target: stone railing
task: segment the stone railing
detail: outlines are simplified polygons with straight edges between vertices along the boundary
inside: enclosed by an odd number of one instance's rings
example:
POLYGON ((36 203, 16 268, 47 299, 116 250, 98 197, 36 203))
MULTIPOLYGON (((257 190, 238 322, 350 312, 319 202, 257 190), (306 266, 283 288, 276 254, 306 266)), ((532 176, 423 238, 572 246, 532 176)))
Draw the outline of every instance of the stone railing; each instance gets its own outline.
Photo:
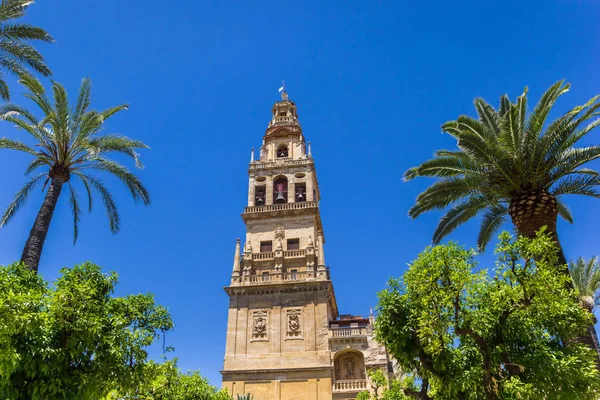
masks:
POLYGON ((331 338, 346 338, 363 336, 367 336, 367 327, 345 327, 343 328, 330 328, 329 333, 331 338))
POLYGON ((247 214, 267 212, 286 210, 291 210, 313 208, 317 208, 317 202, 299 202, 297 203, 292 203, 278 204, 258 206, 245 207, 245 213, 247 214))
POLYGON ((285 258, 293 258, 302 257, 306 256, 307 250, 305 249, 300 249, 296 250, 287 250, 283 252, 284 259, 285 258))
POLYGON ((356 379, 352 380, 338 380, 334 383, 333 392, 342 392, 361 391, 367 389, 367 383, 365 379, 356 379))
POLYGON ((263 252, 259 253, 254 253, 252 254, 252 258, 254 261, 259 260, 269 260, 274 259, 275 253, 276 252, 263 252))
POLYGON ((313 162, 312 158, 308 158, 306 159, 296 160, 282 159, 274 161, 268 162, 257 162, 251 163, 249 167, 250 171, 257 170, 273 168, 288 167, 303 166, 312 164, 313 162))
MULTIPOLYGON (((287 259, 292 258, 296 258, 305 257, 307 252, 305 249, 300 250, 289 250, 283 251, 283 258, 287 259)), ((252 260, 255 261, 271 260, 275 258, 276 252, 263 252, 259 253, 252 253, 252 260)))
POLYGON ((316 274, 312 271, 308 272, 304 271, 302 272, 286 272, 278 274, 277 273, 271 274, 254 275, 243 277, 241 277, 241 282, 247 284, 262 284, 268 282, 295 281, 298 280, 305 280, 311 278, 315 278, 316 274))

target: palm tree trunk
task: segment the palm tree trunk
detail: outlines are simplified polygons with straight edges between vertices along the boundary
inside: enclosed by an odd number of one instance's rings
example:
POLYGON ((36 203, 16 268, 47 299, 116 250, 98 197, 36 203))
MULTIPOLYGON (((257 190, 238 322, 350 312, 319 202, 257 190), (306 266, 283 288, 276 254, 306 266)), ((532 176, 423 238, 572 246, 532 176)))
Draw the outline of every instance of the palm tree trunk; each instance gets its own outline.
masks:
POLYGON ((20 260, 25 263, 29 268, 37 273, 44 243, 48 232, 52 217, 64 183, 63 179, 54 176, 51 181, 49 188, 43 203, 39 211, 26 243, 20 260))
MULTIPOLYGON (((558 261, 562 268, 563 273, 570 277, 567 284, 572 290, 573 286, 569 271, 566 258, 558 237, 557 230, 557 225, 558 209, 555 197, 549 193, 544 191, 536 191, 534 192, 526 192, 514 198, 511 202, 509 212, 513 223, 517 228, 520 235, 530 238, 534 238, 539 230, 545 226, 549 235, 554 239, 557 249, 558 261)), ((581 343, 595 351, 596 357, 596 367, 600 371, 600 346, 593 322, 587 329, 585 334, 575 339, 574 342, 581 343)), ((586 307, 582 307, 590 312, 586 307)))

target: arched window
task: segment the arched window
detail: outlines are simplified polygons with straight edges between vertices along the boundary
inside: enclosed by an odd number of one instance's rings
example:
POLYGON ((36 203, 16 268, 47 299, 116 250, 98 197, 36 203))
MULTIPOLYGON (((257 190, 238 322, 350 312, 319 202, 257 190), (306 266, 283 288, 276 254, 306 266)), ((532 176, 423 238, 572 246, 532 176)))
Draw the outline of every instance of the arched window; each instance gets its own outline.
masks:
POLYGON ((287 157, 288 157, 288 147, 285 145, 278 145, 276 153, 278 158, 287 157))
POLYGON ((266 193, 266 189, 265 185, 259 185, 255 186, 255 206, 261 206, 265 204, 266 196, 265 198, 266 193))
POLYGON ((288 185, 286 177, 280 177, 275 180, 273 186, 273 203, 287 203, 288 196, 287 189, 288 185))

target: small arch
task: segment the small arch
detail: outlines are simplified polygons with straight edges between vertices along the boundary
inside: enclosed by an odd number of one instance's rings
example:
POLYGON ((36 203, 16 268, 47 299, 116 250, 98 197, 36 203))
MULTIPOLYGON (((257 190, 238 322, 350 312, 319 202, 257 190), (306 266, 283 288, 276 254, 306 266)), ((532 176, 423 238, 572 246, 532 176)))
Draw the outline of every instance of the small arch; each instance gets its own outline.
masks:
POLYGON ((277 204, 288 203, 288 179, 284 176, 279 176, 274 179, 273 188, 273 203, 277 204))

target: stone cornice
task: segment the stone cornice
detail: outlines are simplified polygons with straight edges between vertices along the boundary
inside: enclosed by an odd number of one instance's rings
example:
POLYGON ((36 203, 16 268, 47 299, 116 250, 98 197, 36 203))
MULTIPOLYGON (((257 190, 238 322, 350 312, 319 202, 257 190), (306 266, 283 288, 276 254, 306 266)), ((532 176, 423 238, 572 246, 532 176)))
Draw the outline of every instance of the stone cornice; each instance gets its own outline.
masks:
POLYGON ((249 296, 291 293, 314 291, 323 291, 327 292, 329 302, 333 315, 334 319, 338 317, 338 308, 333 286, 331 280, 306 280, 296 282, 292 284, 288 283, 275 284, 269 283, 262 285, 233 285, 224 287, 225 292, 231 297, 236 295, 249 296))

